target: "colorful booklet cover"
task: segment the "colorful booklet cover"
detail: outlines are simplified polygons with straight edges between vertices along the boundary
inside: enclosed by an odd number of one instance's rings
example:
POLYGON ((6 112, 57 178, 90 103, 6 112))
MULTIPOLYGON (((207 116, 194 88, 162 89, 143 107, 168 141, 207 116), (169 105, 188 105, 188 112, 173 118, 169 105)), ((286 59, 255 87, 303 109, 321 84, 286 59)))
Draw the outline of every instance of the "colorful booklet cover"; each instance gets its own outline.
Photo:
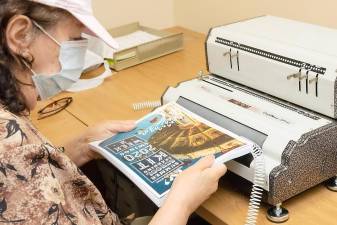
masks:
POLYGON ((230 160, 249 153, 252 149, 253 143, 230 132, 192 113, 176 103, 170 103, 157 109, 138 121, 135 129, 129 132, 121 133, 105 140, 91 143, 92 147, 103 156, 128 177, 132 181, 157 205, 161 206, 176 176, 181 172, 191 166, 201 158, 210 155, 214 155, 216 159, 215 163, 224 163, 230 160))

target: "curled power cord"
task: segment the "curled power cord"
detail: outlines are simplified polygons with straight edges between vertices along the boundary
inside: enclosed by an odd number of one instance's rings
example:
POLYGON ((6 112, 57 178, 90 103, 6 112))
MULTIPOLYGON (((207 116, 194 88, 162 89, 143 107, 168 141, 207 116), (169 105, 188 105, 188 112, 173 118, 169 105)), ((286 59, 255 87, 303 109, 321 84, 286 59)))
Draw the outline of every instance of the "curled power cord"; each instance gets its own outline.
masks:
POLYGON ((155 108, 161 106, 161 102, 159 101, 147 101, 143 102, 135 103, 132 105, 132 107, 134 110, 135 111, 143 110, 144 109, 155 108))
POLYGON ((254 225, 256 224, 260 206, 262 198, 263 193, 263 189, 265 182, 265 163, 262 149, 258 146, 254 144, 253 148, 252 152, 251 152, 254 158, 255 163, 254 182, 252 189, 249 203, 247 216, 246 220, 245 225, 254 225))

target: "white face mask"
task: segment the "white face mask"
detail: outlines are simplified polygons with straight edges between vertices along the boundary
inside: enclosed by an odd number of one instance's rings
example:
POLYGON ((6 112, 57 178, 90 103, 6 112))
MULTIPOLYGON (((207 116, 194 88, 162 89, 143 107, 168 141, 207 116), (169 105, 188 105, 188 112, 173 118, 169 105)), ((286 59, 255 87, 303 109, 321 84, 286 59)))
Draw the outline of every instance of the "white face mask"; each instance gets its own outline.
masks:
POLYGON ((68 89, 75 83, 79 80, 85 64, 85 57, 88 46, 88 40, 68 41, 60 43, 46 31, 38 24, 33 20, 34 25, 37 27, 60 47, 59 61, 61 65, 61 71, 52 75, 38 74, 31 70, 33 74, 32 78, 36 88, 40 96, 41 100, 44 100, 54 96, 63 91, 68 89))

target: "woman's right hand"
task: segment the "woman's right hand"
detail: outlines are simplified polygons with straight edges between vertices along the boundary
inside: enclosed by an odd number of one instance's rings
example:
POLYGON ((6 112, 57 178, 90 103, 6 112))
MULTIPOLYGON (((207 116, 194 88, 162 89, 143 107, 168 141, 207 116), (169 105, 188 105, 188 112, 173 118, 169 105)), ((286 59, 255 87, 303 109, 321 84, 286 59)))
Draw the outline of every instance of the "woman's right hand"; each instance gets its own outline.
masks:
POLYGON ((200 160, 194 165, 180 174, 176 179, 170 192, 168 197, 167 202, 174 202, 175 205, 179 205, 185 207, 185 210, 190 214, 192 213, 206 200, 218 189, 218 182, 221 177, 226 173, 227 169, 224 164, 218 165, 213 166, 215 160, 213 156, 209 156, 200 160))
POLYGON ((168 196, 164 204, 152 219, 149 225, 186 225, 188 219, 191 214, 206 200, 217 190, 219 178, 226 173, 227 169, 225 165, 219 165, 213 166, 215 160, 213 156, 209 156, 202 159, 188 169, 184 171, 176 178, 168 196))

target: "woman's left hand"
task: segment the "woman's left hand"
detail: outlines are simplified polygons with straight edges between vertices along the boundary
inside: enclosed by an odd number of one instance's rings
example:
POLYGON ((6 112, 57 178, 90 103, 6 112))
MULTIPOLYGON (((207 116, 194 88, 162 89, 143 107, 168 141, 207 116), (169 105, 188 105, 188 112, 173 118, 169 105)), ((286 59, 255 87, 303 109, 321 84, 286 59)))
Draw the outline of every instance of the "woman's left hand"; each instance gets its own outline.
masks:
POLYGON ((136 127, 135 121, 109 121, 90 127, 81 135, 77 138, 68 142, 65 146, 64 144, 65 152, 72 161, 79 167, 92 160, 100 158, 100 155, 92 150, 89 145, 90 142, 102 140, 115 135, 121 132, 127 132, 132 130, 136 127))

